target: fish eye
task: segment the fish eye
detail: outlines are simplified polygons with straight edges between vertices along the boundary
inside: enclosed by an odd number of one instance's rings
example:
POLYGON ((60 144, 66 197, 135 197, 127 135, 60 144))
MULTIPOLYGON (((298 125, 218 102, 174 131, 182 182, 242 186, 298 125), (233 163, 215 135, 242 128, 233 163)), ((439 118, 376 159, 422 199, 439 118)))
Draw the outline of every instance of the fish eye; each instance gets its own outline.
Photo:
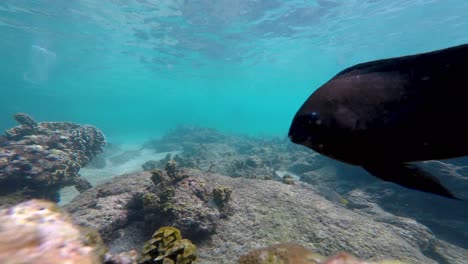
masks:
POLYGON ((310 112, 307 116, 307 120, 308 124, 315 124, 320 125, 322 122, 320 118, 320 117, 319 113, 315 112, 310 112))

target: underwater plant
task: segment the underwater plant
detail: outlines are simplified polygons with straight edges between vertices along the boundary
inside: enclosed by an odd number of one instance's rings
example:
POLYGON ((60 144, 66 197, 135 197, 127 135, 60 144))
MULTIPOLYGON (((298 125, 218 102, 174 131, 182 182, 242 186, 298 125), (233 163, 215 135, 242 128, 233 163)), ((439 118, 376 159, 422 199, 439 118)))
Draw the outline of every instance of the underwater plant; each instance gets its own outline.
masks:
POLYGON ((190 264, 197 260, 197 254, 196 247, 190 240, 182 238, 180 230, 174 227, 162 227, 155 232, 150 240, 146 242, 143 248, 142 256, 139 262, 141 264, 190 264))

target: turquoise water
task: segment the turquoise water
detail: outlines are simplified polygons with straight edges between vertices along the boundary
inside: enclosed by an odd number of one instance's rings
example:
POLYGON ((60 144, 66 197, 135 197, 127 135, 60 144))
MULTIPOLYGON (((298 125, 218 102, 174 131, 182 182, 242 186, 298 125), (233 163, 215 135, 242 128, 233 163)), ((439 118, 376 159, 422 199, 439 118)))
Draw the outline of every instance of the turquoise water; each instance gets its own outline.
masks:
POLYGON ((311 92, 341 69, 363 61, 429 51, 468 42, 468 0, 344 0, 340 1, 210 0, 187 1, 175 0, 75 0, 65 1, 1 0, 0 5, 0 120, 0 131, 13 126, 12 113, 27 112, 39 121, 67 121, 92 124, 101 129, 110 140, 139 141, 160 135, 179 124, 193 124, 212 127, 228 133, 240 133, 264 136, 285 136, 293 114, 311 92))

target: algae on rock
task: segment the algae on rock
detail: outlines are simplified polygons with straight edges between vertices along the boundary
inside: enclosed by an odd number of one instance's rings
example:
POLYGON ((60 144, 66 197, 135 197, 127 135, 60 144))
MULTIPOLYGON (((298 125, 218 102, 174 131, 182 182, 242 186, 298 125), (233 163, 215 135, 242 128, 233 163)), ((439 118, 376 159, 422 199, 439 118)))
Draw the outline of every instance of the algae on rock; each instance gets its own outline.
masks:
POLYGON ((154 233, 151 239, 145 243, 141 257, 140 264, 192 264, 197 258, 196 247, 189 239, 182 239, 180 231, 176 228, 172 227, 162 227, 154 233))

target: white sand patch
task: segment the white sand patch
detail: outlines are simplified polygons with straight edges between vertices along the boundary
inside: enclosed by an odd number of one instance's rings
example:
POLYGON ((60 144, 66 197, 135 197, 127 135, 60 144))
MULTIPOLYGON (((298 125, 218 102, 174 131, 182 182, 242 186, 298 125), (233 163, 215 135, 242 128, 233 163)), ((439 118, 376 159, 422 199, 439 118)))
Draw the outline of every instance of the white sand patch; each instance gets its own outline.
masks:
POLYGON ((107 166, 101 169, 95 168, 82 168, 80 171, 80 175, 85 178, 94 186, 101 184, 111 179, 116 176, 124 174, 133 173, 142 171, 142 166, 146 161, 153 160, 159 161, 165 158, 167 154, 171 154, 171 157, 180 152, 170 152, 154 153, 154 150, 142 149, 140 154, 134 157, 123 163, 119 163, 115 164, 108 160, 107 161, 107 166))
MULTIPOLYGON (((80 175, 89 181, 93 186, 97 186, 110 180, 115 177, 123 174, 134 173, 143 171, 142 166, 145 162, 151 160, 158 161, 164 159, 169 153, 172 157, 181 152, 179 151, 155 153, 153 149, 140 149, 142 145, 122 145, 120 149, 122 150, 106 158, 106 167, 102 168, 87 168, 85 167, 80 169, 80 175), (127 151, 137 151, 139 153, 122 163, 113 163, 110 159, 127 151)), ((58 204, 62 206, 70 201, 79 194, 75 187, 71 186, 70 187, 66 187, 60 190, 61 201, 58 204)))

